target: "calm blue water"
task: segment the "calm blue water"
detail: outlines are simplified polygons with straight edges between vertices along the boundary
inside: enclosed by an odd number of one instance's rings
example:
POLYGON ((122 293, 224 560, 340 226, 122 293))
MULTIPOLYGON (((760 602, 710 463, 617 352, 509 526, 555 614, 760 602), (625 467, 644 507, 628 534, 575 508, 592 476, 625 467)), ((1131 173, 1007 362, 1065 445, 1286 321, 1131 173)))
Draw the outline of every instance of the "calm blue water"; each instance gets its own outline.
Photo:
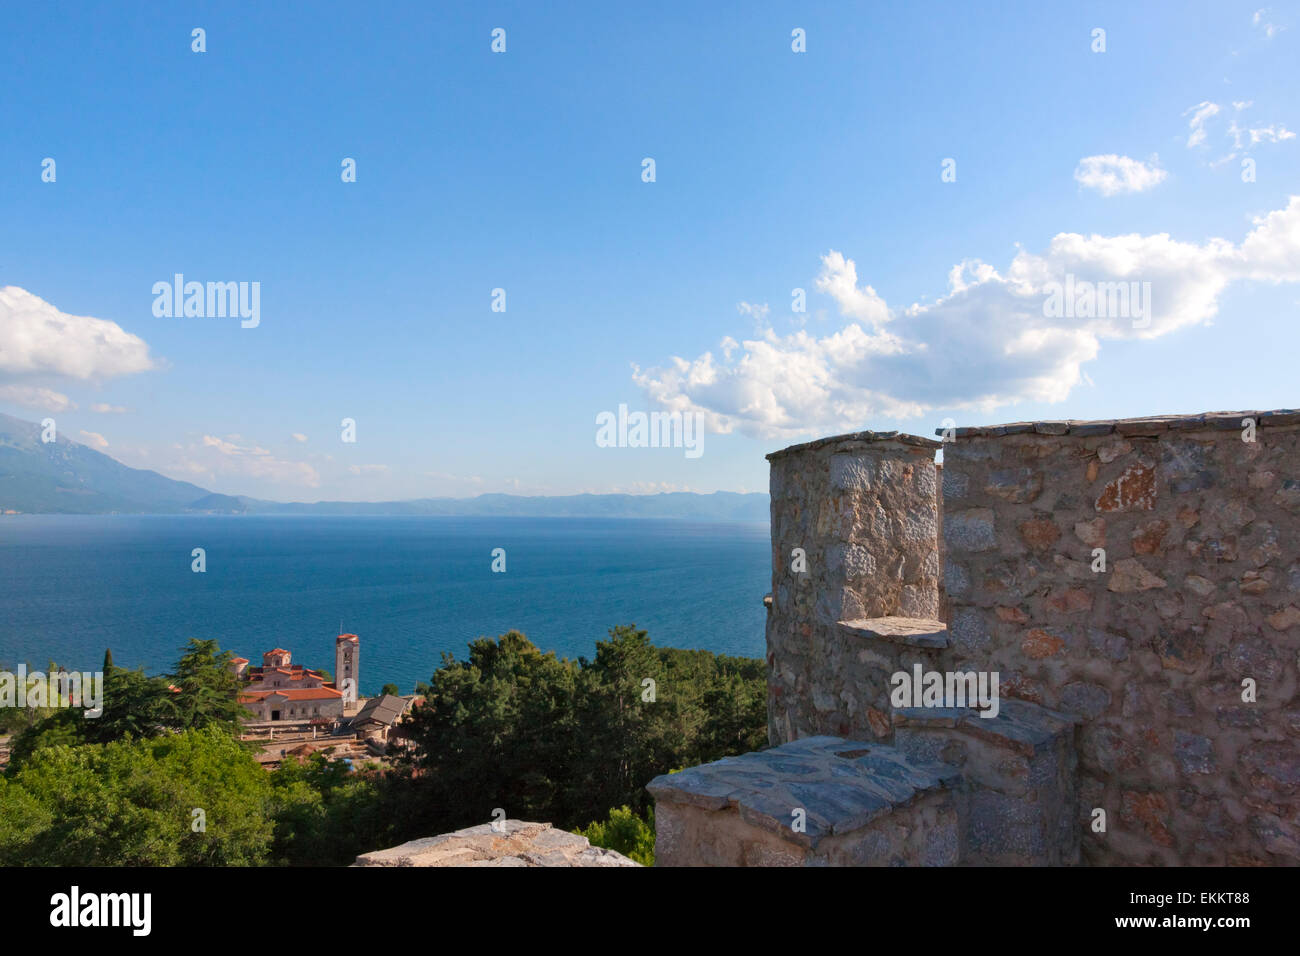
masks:
POLYGON ((333 670, 333 642, 340 626, 360 636, 361 691, 369 694, 390 680, 407 692, 436 669, 444 650, 464 659, 468 641, 518 628, 543 650, 570 657, 594 655, 594 644, 615 624, 636 623, 656 644, 762 658, 764 652, 762 596, 770 589, 769 531, 766 524, 701 524, 679 521, 555 518, 144 516, 29 516, 0 517, 0 665, 59 663, 74 670, 99 669, 105 647, 112 647, 116 664, 159 672, 170 668, 188 637, 211 638, 258 665, 263 651, 279 646, 291 650, 294 662, 333 670), (507 573, 491 573, 491 551, 506 548, 507 573), (191 550, 206 548, 207 573, 191 572, 191 550))

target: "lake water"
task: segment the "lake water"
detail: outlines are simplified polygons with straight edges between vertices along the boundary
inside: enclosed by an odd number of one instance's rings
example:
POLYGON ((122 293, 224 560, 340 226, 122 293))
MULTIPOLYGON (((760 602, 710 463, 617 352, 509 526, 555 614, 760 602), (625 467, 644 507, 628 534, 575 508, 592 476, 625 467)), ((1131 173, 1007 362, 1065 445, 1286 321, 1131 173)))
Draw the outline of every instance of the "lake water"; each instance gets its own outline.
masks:
POLYGON ((610 627, 629 622, 647 630, 654 644, 754 657, 765 654, 763 595, 770 590, 769 530, 765 524, 707 524, 666 520, 531 518, 200 516, 21 516, 0 517, 0 666, 60 664, 75 670, 98 670, 106 647, 112 647, 115 663, 156 673, 170 668, 188 637, 209 638, 260 665, 262 653, 277 646, 291 650, 294 662, 333 671, 333 642, 339 628, 360 635, 361 692, 372 693, 389 680, 407 692, 434 672, 444 650, 464 659, 468 641, 518 628, 544 651, 590 658, 610 627), (491 572, 495 548, 505 548, 506 573, 491 572), (191 571, 195 547, 206 551, 206 573, 191 571))

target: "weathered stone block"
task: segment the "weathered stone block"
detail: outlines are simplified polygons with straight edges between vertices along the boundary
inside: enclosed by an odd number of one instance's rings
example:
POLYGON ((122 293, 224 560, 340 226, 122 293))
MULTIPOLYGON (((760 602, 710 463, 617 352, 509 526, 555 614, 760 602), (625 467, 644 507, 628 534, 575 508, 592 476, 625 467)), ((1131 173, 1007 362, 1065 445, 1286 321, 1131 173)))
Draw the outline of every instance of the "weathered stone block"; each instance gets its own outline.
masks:
POLYGON ((964 805, 957 790, 961 775, 947 767, 910 761, 898 750, 877 744, 819 736, 657 777, 647 787, 656 802, 656 866, 836 865, 840 866, 953 865, 957 862, 964 805))
POLYGON ((945 511, 944 540, 948 547, 955 551, 984 551, 994 548, 997 544, 992 510, 985 508, 974 508, 961 511, 945 511))
POLYGON ((612 866, 635 867, 642 865, 614 851, 592 846, 586 838, 571 832, 555 829, 548 823, 535 823, 508 819, 496 823, 484 824, 429 838, 415 840, 392 848, 367 853, 357 857, 353 866, 364 867, 387 866, 430 867, 468 866, 473 867, 607 867, 612 866))

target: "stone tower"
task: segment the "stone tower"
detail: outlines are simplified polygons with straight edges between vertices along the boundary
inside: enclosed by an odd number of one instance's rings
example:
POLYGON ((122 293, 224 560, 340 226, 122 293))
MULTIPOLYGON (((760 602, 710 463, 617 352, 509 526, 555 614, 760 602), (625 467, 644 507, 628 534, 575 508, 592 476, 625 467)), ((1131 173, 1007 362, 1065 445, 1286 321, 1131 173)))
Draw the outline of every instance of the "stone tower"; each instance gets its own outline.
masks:
POLYGON ((359 637, 354 634, 343 634, 336 638, 335 667, 335 687, 342 692, 344 705, 356 704, 358 700, 359 662, 359 637))
POLYGON ((889 736, 888 678, 893 671, 910 668, 914 660, 895 660, 894 642, 876 640, 882 624, 903 628, 907 653, 919 647, 926 663, 927 632, 938 630, 940 572, 935 452, 940 442, 896 432, 857 432, 793 446, 769 455, 773 556, 772 599, 766 624, 769 673, 769 738, 773 746, 818 733, 872 740, 889 736))

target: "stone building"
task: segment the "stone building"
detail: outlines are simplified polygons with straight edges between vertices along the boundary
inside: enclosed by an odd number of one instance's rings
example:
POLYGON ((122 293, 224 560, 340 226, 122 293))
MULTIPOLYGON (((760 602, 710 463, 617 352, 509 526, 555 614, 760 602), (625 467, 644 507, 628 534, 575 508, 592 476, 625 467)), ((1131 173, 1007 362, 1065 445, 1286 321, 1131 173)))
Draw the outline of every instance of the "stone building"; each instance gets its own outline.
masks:
POLYGON ((942 443, 897 433, 861 432, 794 446, 770 455, 773 573, 767 628, 769 749, 655 778, 657 859, 662 865, 893 864, 1295 865, 1300 853, 1300 412, 1281 410, 1084 422, 1050 421, 952 430, 942 443), (941 691, 931 699, 900 699, 901 674, 941 691), (971 706, 978 678, 995 690, 996 706, 971 706))
POLYGON ((387 743, 391 732, 395 730, 417 699, 413 696, 407 697, 386 694, 367 700, 348 725, 360 738, 373 740, 378 743, 387 743))
POLYGON ((336 685, 341 692, 345 704, 354 705, 358 703, 359 689, 359 637, 354 634, 344 634, 337 637, 335 653, 335 677, 336 685))
MULTIPOLYGON (((262 667, 248 667, 246 658, 234 658, 231 663, 236 673, 246 681, 239 698, 258 721, 340 720, 344 715, 345 695, 319 671, 292 664, 290 652, 281 648, 276 648, 264 654, 262 667)), ((356 635, 344 635, 353 639, 348 645, 356 648, 356 635)))

